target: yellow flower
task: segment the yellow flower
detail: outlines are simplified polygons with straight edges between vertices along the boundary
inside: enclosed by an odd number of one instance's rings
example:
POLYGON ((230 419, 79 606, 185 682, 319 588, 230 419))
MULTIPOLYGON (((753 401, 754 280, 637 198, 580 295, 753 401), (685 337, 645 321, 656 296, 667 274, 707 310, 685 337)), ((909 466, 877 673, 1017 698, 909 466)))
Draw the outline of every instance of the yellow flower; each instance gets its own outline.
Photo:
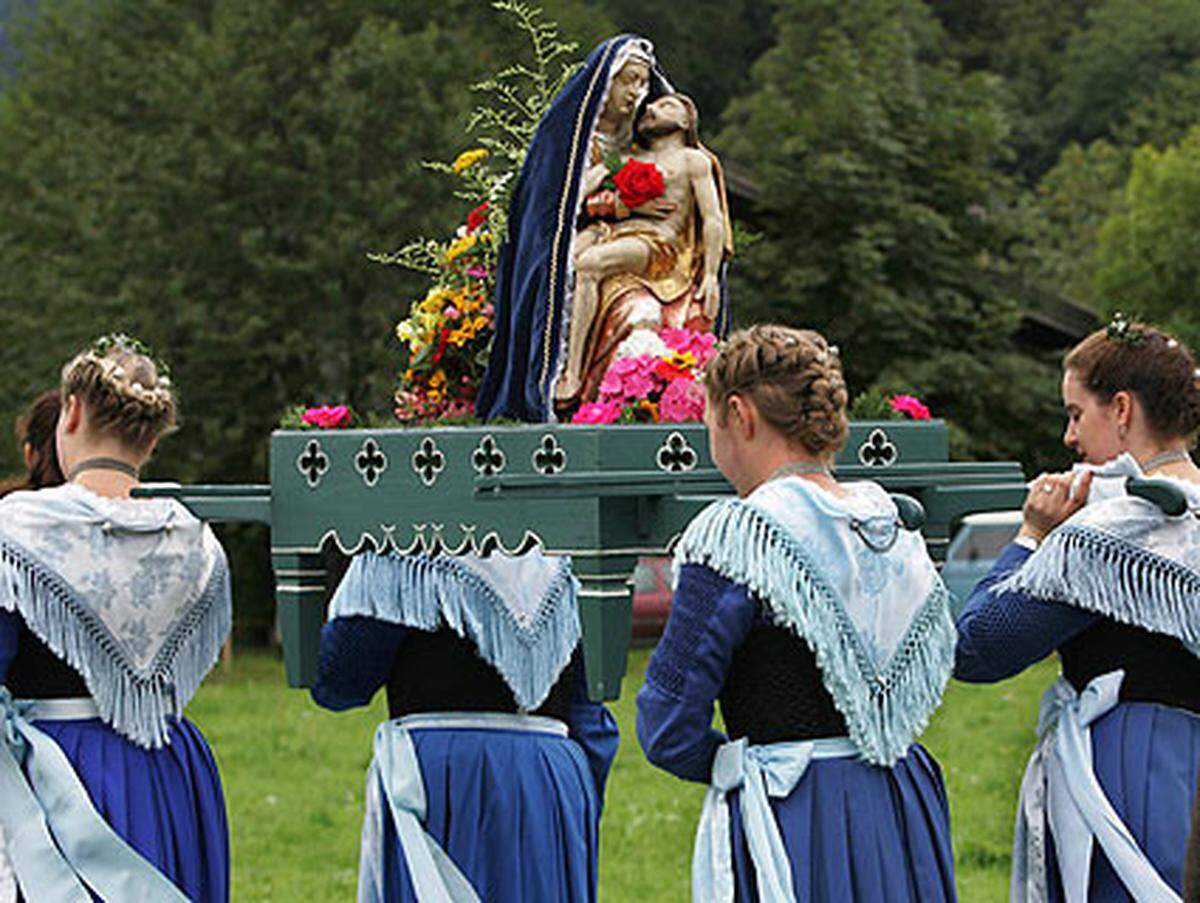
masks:
POLYGON ((415 337, 415 332, 413 323, 409 320, 404 320, 399 323, 396 328, 396 334, 398 339, 405 342, 412 342, 415 337))
POLYGON ((444 370, 439 369, 430 377, 429 384, 431 390, 438 391, 446 384, 447 378, 444 370))
POLYGON ((480 316, 473 319, 472 325, 475 331, 479 331, 485 328, 487 324, 487 321, 485 317, 480 316))
POLYGON ((452 293, 442 288, 434 287, 428 293, 424 299, 418 303, 417 307, 420 312, 427 314, 440 314, 444 307, 447 300, 453 297, 452 293))
POLYGON ((692 352, 685 352, 675 351, 666 359, 669 364, 681 368, 693 368, 697 365, 697 360, 692 352))
POLYGON ((455 159, 452 165, 452 169, 454 173, 460 173, 470 167, 484 159, 489 155, 489 151, 484 148, 477 148, 462 153, 455 159))
POLYGON ((477 239, 475 235, 470 234, 455 240, 451 245, 446 254, 446 258, 447 262, 451 262, 460 256, 470 251, 476 243, 477 239))

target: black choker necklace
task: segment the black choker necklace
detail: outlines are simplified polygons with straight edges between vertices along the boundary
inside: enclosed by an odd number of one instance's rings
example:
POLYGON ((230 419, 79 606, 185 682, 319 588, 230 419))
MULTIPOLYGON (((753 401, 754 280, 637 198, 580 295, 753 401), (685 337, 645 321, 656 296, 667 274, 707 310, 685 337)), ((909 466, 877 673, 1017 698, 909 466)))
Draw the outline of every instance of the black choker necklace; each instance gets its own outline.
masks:
POLYGON ((74 481, 79 474, 91 470, 109 470, 122 473, 135 480, 139 479, 139 468, 121 460, 109 457, 97 457, 87 459, 75 465, 70 471, 67 481, 74 481))

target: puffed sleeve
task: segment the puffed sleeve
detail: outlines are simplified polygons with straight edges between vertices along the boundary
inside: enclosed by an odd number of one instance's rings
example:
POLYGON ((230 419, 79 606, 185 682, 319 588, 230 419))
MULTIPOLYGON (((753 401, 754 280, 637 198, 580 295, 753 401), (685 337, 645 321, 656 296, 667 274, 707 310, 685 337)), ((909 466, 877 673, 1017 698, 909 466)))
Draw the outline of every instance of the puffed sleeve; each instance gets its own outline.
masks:
POLYGON ((1096 623, 1102 616, 1065 604, 1038 600, 1019 592, 994 593, 993 586, 1019 569, 1032 552, 1021 546, 1011 543, 1001 554, 989 574, 976 586, 959 616, 954 677, 969 682, 993 682, 1009 678, 1044 658, 1060 646, 1096 623))
POLYGON ((20 616, 14 612, 0 611, 0 685, 5 683, 10 666, 16 655, 21 622, 20 616))
POLYGON ((743 643, 754 622, 756 608, 745 587, 730 582, 706 566, 690 564, 681 569, 668 622, 662 638, 649 663, 645 682, 637 698, 637 736, 649 762, 683 779, 708 783, 715 751, 727 738, 712 727, 714 703, 724 684, 734 651, 743 643))
POLYGON ((322 629, 319 651, 317 680, 310 693, 318 705, 336 711, 369 704, 375 693, 386 683, 400 646, 406 634, 406 627, 363 616, 350 616, 331 619, 322 629))
POLYGON ((581 656, 575 667, 575 679, 567 716, 568 735, 583 749, 593 776, 598 800, 602 807, 607 777, 618 749, 619 735, 617 722, 605 705, 589 700, 586 682, 586 674, 581 656))

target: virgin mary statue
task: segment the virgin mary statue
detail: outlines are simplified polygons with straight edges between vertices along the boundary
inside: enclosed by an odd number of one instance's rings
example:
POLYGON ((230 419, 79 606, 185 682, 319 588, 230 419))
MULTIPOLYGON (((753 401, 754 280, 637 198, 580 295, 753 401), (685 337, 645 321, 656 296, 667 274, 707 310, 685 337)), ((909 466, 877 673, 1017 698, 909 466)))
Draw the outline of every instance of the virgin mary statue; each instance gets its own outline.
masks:
POLYGON ((510 205, 507 230, 496 274, 495 333, 489 364, 476 401, 476 411, 482 419, 508 418, 530 422, 552 420, 555 390, 564 363, 574 287, 573 256, 576 235, 584 224, 584 201, 599 188, 606 174, 604 160, 627 157, 632 153, 636 121, 647 103, 672 92, 672 87, 657 64, 651 42, 637 35, 624 35, 602 42, 557 96, 541 120, 522 167, 510 205))

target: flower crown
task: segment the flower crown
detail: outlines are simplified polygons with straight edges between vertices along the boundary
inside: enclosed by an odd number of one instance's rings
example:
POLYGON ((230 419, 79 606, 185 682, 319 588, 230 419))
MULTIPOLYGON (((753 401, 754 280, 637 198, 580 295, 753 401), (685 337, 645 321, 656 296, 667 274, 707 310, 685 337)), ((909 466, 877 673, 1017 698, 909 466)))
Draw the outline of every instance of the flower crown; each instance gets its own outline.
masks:
POLYGON ((1116 312, 1106 328, 1106 338, 1111 341, 1115 341, 1130 346, 1140 345, 1146 338, 1145 331, 1136 327, 1120 312, 1116 312))
POLYGON ((155 408, 164 408, 173 401, 172 386, 168 366, 146 344, 135 338, 118 332, 100 337, 89 348, 77 355, 62 370, 63 383, 69 382, 79 368, 86 365, 96 369, 102 382, 118 394, 155 408), (114 350, 144 357, 150 361, 158 375, 155 385, 149 386, 132 379, 120 361, 110 355, 114 350))

